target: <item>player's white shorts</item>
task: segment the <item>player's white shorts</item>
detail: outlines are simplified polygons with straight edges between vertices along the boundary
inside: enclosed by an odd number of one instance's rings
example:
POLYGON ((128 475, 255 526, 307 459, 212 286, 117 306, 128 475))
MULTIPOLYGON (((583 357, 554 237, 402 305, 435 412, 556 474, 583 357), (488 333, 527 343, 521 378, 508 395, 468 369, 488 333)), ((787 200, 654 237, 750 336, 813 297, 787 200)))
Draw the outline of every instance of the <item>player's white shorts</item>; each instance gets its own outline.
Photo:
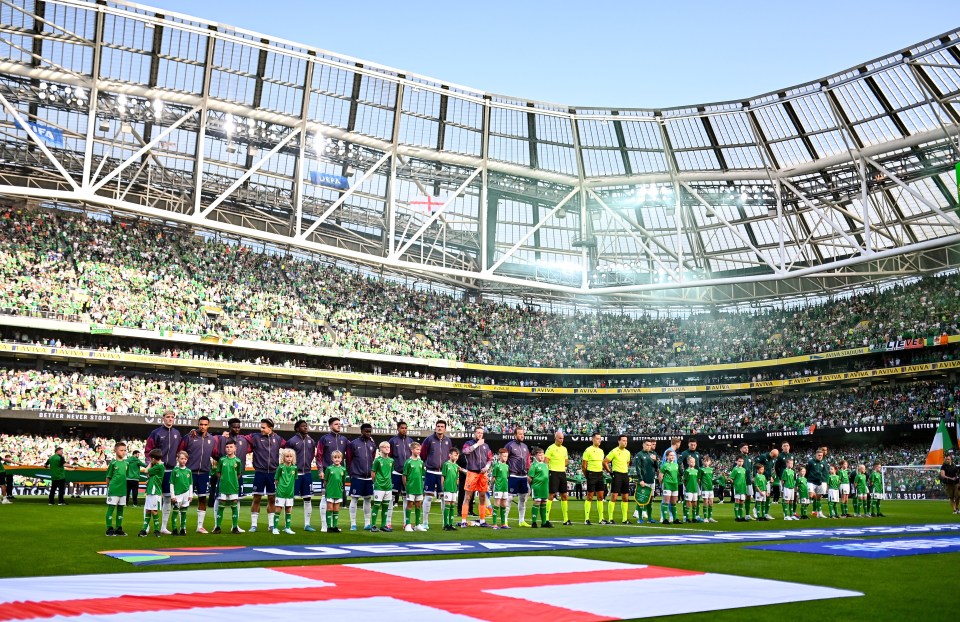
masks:
POLYGON ((872 499, 877 500, 883 500, 884 498, 884 493, 871 493, 870 495, 872 499))
POLYGON ((503 491, 499 491, 497 492, 493 492, 492 495, 494 499, 508 499, 509 497, 509 492, 503 491))
POLYGON ((339 497, 335 498, 324 496, 325 500, 327 504, 332 504, 334 503, 339 504, 343 502, 343 497, 339 497))
POLYGON ((828 489, 828 485, 827 483, 823 483, 816 487, 816 491, 818 495, 823 496, 827 494, 828 489))
POLYGON ((393 490, 374 490, 373 496, 374 502, 381 502, 392 498, 393 490))
POLYGON ((841 495, 849 495, 850 493, 850 485, 849 483, 845 484, 841 483, 839 489, 841 495))
POLYGON ((759 502, 763 501, 766 497, 766 493, 762 491, 757 491, 755 494, 755 501, 759 502))
POLYGON ((746 500, 747 495, 743 494, 735 494, 734 496, 734 500, 742 502, 746 500))
POLYGON ((746 487, 746 495, 750 497, 754 496, 754 488, 752 484, 748 484, 746 487))
POLYGON ((703 500, 714 499, 715 495, 714 491, 712 490, 708 490, 710 491, 703 491, 700 493, 701 497, 703 500))
POLYGON ((106 499, 106 504, 113 506, 121 506, 121 507, 126 505, 126 496, 108 496, 106 499))
POLYGON ((277 497, 275 500, 275 507, 286 508, 290 508, 294 507, 294 498, 283 498, 277 497))
POLYGON ((449 503, 456 503, 457 499, 457 492, 442 492, 442 501, 449 503))
POLYGON ((840 493, 839 489, 828 489, 828 502, 839 502, 840 498, 840 493))
POLYGON ((191 490, 186 492, 172 497, 172 502, 174 506, 179 507, 188 507, 191 503, 193 496, 191 490))
POLYGON ((795 488, 783 488, 782 492, 783 500, 786 502, 790 502, 794 500, 795 496, 795 488))
POLYGON ((240 495, 236 494, 220 494, 218 498, 220 502, 221 501, 237 501, 240 495))
POLYGON ((699 494, 695 492, 691 493, 684 493, 685 500, 688 502, 695 502, 698 500, 699 494))
POLYGON ((768 481, 766 485, 766 491, 769 495, 771 493, 772 489, 772 483, 768 481))
POLYGON ((146 511, 150 510, 154 511, 159 510, 161 498, 161 495, 146 495, 144 505, 144 510, 146 511))
POLYGON ((809 497, 805 496, 801 496, 800 500, 799 501, 801 505, 809 505, 810 501, 809 497))
POLYGON ((406 496, 406 501, 411 502, 422 502, 424 498, 424 494, 413 495, 415 494, 409 494, 407 495, 406 496))

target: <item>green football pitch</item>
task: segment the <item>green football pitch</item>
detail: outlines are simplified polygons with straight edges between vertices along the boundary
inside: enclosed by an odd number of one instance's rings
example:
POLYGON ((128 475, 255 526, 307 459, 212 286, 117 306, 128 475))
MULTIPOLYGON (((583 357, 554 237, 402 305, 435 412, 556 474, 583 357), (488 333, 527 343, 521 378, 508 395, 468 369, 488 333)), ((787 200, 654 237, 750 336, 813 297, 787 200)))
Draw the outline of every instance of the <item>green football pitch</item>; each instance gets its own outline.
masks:
MULTIPOLYGON (((453 533, 440 531, 437 507, 433 510, 434 528, 427 532, 366 533, 346 531, 340 534, 306 533, 302 531, 302 509, 295 510, 293 528, 297 535, 274 536, 265 530, 265 508, 261 509, 260 532, 237 535, 195 535, 196 508, 190 510, 187 537, 136 538, 142 521, 142 508, 126 508, 124 529, 132 535, 125 538, 106 538, 103 500, 72 500, 69 506, 48 506, 45 498, 18 498, 15 504, 0 506, 0 524, 4 553, 0 558, 0 577, 21 577, 75 574, 158 571, 229 567, 227 565, 137 567, 99 554, 102 550, 227 545, 346 544, 551 537, 586 537, 602 535, 640 535, 689 533, 693 530, 716 531, 771 530, 960 522, 944 501, 885 501, 882 508, 887 518, 735 523, 731 503, 715 506, 716 524, 584 526, 582 502, 570 502, 570 518, 578 522, 573 526, 559 526, 560 504, 553 507, 554 530, 513 529, 508 531, 468 528, 453 533)), ((960 552, 881 559, 863 559, 744 549, 752 543, 736 543, 561 551, 563 555, 815 584, 862 592, 866 596, 687 615, 685 620, 772 620, 812 616, 817 619, 946 619, 952 617, 955 605, 950 569, 960 562, 960 552)), ((269 564, 273 566, 336 563, 332 560, 299 560, 269 564)), ((249 527, 249 505, 243 505, 240 527, 249 527)), ((238 563, 230 567, 259 566, 263 563, 238 563)), ((394 525, 403 521, 399 510, 394 513, 394 525)), ((212 512, 208 512, 206 527, 212 528, 212 512)), ((314 509, 314 525, 319 526, 319 512, 314 509)), ((348 523, 346 511, 342 510, 341 525, 348 523)), ((643 612, 643 602, 636 603, 638 616, 643 612)), ((377 558, 377 562, 408 558, 377 558)), ((778 504, 771 513, 781 516, 778 504)))

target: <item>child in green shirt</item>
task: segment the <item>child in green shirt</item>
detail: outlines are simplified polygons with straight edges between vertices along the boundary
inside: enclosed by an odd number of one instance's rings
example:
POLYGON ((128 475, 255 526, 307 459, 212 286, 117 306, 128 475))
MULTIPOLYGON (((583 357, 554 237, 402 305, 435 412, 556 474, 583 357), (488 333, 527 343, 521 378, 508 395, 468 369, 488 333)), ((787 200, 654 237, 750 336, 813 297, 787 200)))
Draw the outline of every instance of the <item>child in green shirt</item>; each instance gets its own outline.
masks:
POLYGON ((128 535, 122 530, 123 511, 126 504, 126 476, 127 472, 126 451, 126 445, 122 441, 115 444, 115 459, 109 464, 106 475, 107 487, 106 536, 124 536, 128 535), (114 512, 116 512, 116 525, 112 524, 114 512))
POLYGON ((296 452, 290 448, 285 448, 280 450, 281 461, 275 474, 276 492, 276 500, 275 505, 277 512, 274 516, 273 526, 271 526, 273 535, 279 535, 279 524, 280 514, 284 515, 284 527, 283 533, 292 535, 296 533, 291 529, 292 515, 292 509, 294 505, 295 487, 298 476, 298 469, 296 463, 296 452))

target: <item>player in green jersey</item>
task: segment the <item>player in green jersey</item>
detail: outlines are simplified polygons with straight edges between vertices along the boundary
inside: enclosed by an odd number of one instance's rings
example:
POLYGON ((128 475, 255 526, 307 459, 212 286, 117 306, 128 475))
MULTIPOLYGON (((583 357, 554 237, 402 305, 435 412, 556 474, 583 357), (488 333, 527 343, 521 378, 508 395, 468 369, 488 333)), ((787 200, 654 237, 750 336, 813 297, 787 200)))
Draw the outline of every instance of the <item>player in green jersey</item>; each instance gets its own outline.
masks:
POLYGON ((714 470, 712 466, 713 459, 708 455, 702 457, 702 466, 699 470, 699 486, 703 507, 704 514, 703 521, 713 523, 717 522, 713 517, 714 493, 714 470))
POLYGON ((239 508, 240 476, 243 466, 236 454, 236 443, 232 438, 228 438, 224 445, 225 456, 221 456, 211 472, 219 477, 219 482, 218 486, 219 494, 216 510, 214 534, 220 534, 224 508, 231 507, 232 528, 231 532, 235 534, 243 533, 238 525, 239 519, 239 508))
POLYGON ((106 475, 107 487, 106 536, 127 536, 122 527, 124 506, 126 505, 126 478, 127 474, 126 445, 122 442, 117 442, 114 449, 115 459, 109 463, 106 475), (116 522, 114 528, 113 519, 114 512, 116 515, 116 522))
POLYGON ((421 444, 413 441, 410 445, 410 456, 404 464, 403 475, 403 485, 406 492, 405 517, 404 531, 424 531, 428 530, 422 525, 422 508, 424 497, 425 466, 423 461, 420 457, 421 451, 421 444))
POLYGON ((754 486, 756 505, 757 516, 756 520, 761 521, 770 520, 767 518, 769 499, 769 495, 767 491, 767 482, 765 472, 765 463, 758 463, 756 466, 756 473, 754 477, 754 486))
POLYGON ((747 472, 744 466, 745 457, 741 455, 736 458, 736 466, 732 469, 728 478, 732 485, 734 504, 735 522, 743 522, 745 519, 745 501, 748 493, 747 484, 747 472))
POLYGON ((695 510, 698 504, 699 498, 699 471, 696 466, 696 458, 692 455, 688 455, 686 459, 687 463, 682 475, 683 483, 685 503, 683 509, 683 523, 690 522, 692 518, 697 522, 703 522, 701 518, 695 514, 695 510))
POLYGON ((390 456, 390 444, 386 440, 379 444, 379 455, 374 459, 371 472, 371 477, 374 481, 374 492, 371 522, 371 532, 381 531, 391 532, 393 528, 387 527, 387 512, 393 488, 392 475, 394 461, 390 456), (378 509, 381 514, 381 523, 378 529, 377 520, 378 509))
POLYGON ((152 519, 155 536, 160 537, 160 518, 158 513, 162 492, 162 482, 164 474, 164 466, 162 462, 162 452, 159 448, 151 450, 149 455, 150 463, 147 474, 146 496, 144 506, 144 521, 139 536, 145 538, 152 519))
POLYGON ((857 467, 857 472, 854 479, 854 517, 866 517, 869 505, 868 496, 868 480, 866 472, 866 466, 860 463, 857 467))
POLYGON ((340 533, 341 531, 338 526, 340 506, 344 499, 345 484, 347 473, 346 468, 342 465, 343 453, 339 450, 334 450, 331 454, 331 464, 325 468, 323 476, 324 484, 325 519, 328 533, 340 533))
POLYGON ((509 468, 507 462, 509 455, 507 448, 501 448, 498 453, 499 459, 492 465, 491 474, 493 482, 493 508, 494 528, 505 529, 509 529, 506 520, 507 506, 509 498, 508 488, 509 468))
POLYGON ((638 507, 638 521, 646 520, 647 523, 655 523, 652 514, 652 504, 655 488, 657 469, 656 462, 657 458, 654 452, 655 441, 647 440, 643 442, 642 449, 634 458, 634 466, 638 479, 635 491, 635 501, 638 507))
POLYGON ((841 509, 841 516, 844 518, 850 518, 849 510, 850 482, 849 463, 845 460, 841 460, 839 466, 838 474, 840 479, 839 485, 841 509))
POLYGON ((870 474, 869 479, 869 484, 873 503, 870 514, 871 517, 882 517, 886 516, 880 511, 880 505, 883 495, 882 464, 878 461, 873 464, 873 470, 870 474))
POLYGON ((545 451, 538 447, 531 451, 534 459, 528 472, 528 479, 531 485, 533 501, 533 505, 531 527, 538 528, 537 516, 540 516, 540 525, 546 528, 553 528, 552 524, 547 518, 547 511, 546 506, 549 495, 549 467, 544 461, 545 451))
POLYGON ((179 451, 177 455, 177 465, 171 473, 170 482, 170 487, 172 503, 172 535, 186 536, 185 527, 186 523, 187 511, 192 501, 193 495, 193 484, 192 473, 187 466, 189 457, 187 451, 179 451), (178 517, 180 521, 180 527, 178 530, 178 517))
POLYGON ((798 520, 796 498, 797 500, 797 478, 794 469, 794 460, 792 456, 786 459, 785 466, 780 474, 781 492, 781 500, 783 504, 784 520, 798 520))
POLYGON ((661 483, 661 487, 663 496, 663 502, 661 506, 661 523, 673 523, 677 521, 676 506, 679 495, 679 470, 676 460, 677 456, 675 451, 669 450, 666 455, 666 460, 660 467, 658 477, 661 483), (662 513, 665 504, 668 514, 666 517, 662 513))
POLYGON ((280 535, 279 525, 280 515, 284 515, 284 534, 295 535, 291 527, 292 521, 292 511, 296 489, 296 483, 299 476, 298 467, 296 463, 296 451, 291 448, 280 449, 280 457, 281 461, 275 473, 276 497, 275 506, 277 510, 273 517, 272 535, 280 535))
POLYGON ((448 453, 448 461, 444 463, 441 468, 441 486, 443 497, 443 530, 448 531, 455 531, 454 521, 457 509, 456 505, 460 471, 466 471, 457 464, 459 457, 459 450, 455 448, 451 448, 448 453))

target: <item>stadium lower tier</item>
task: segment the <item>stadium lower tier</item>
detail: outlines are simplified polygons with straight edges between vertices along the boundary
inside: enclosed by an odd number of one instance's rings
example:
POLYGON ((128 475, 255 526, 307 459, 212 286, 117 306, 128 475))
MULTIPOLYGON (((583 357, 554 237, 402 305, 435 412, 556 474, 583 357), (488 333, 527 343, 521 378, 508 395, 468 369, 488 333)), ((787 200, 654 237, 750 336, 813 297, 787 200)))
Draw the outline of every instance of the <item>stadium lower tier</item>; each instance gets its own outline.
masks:
POLYGON ((8 368, 0 370, 0 411, 28 411, 86 413, 94 415, 141 415, 155 417, 171 409, 179 420, 194 421, 202 415, 220 421, 234 417, 255 422, 266 416, 283 425, 303 419, 316 429, 325 427, 329 417, 339 417, 347 428, 370 422, 374 428, 392 430, 402 420, 412 429, 432 429, 437 420, 444 419, 452 432, 482 427, 489 433, 510 434, 519 426, 532 433, 548 434, 559 429, 575 435, 591 434, 668 435, 722 434, 788 430, 803 434, 820 428, 860 427, 953 419, 960 388, 954 381, 921 381, 801 393, 744 395, 707 400, 656 400, 584 398, 575 400, 550 398, 518 400, 454 400, 437 397, 358 397, 346 392, 259 381, 175 377, 158 373, 116 374, 56 369, 43 370, 8 368))

